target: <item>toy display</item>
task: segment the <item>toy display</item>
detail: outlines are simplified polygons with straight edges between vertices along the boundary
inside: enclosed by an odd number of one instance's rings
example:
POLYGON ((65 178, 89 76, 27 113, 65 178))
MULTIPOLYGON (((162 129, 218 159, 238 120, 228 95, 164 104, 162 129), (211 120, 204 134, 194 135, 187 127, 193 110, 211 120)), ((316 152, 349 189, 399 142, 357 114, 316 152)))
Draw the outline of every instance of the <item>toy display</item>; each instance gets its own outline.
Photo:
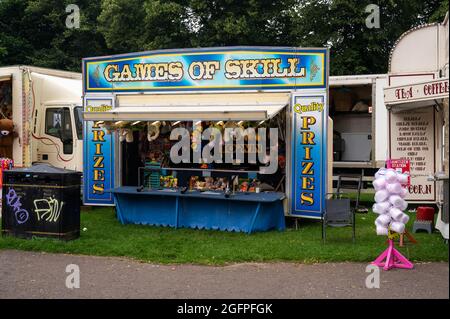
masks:
POLYGON ((175 177, 171 175, 167 176, 160 176, 160 186, 164 188, 177 188, 178 186, 178 179, 175 177))
POLYGON ((9 170, 14 167, 14 162, 12 159, 8 158, 0 158, 0 192, 1 190, 2 184, 3 178, 2 180, 3 171, 5 170, 9 170))
POLYGON ((192 190, 209 191, 213 190, 220 191, 226 190, 225 189, 227 185, 227 179, 225 178, 221 178, 205 177, 203 182, 202 182, 198 176, 194 176, 189 180, 193 181, 190 183, 190 189, 192 190))

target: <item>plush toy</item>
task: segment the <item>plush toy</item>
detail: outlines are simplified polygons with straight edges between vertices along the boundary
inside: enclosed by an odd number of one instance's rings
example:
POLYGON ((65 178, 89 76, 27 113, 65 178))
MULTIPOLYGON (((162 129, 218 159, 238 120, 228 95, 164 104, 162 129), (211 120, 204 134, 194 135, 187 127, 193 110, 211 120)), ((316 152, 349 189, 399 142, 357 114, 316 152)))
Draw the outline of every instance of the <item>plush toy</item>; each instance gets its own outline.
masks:
POLYGON ((160 133, 160 129, 161 123, 160 121, 155 121, 157 122, 153 123, 148 122, 148 129, 147 138, 149 142, 151 142, 157 139, 160 133))
POLYGON ((12 158, 13 144, 14 139, 19 136, 18 135, 14 130, 14 124, 12 120, 8 119, 1 119, 0 122, 0 157, 12 158))
POLYGON ((203 128, 201 122, 198 122, 194 124, 191 138, 191 147, 194 151, 198 151, 199 149, 197 148, 201 147, 201 143, 203 128))
POLYGON ((105 128, 107 134, 111 134, 113 131, 117 129, 117 128, 113 122, 111 122, 107 121, 109 122, 105 122, 99 125, 99 127, 105 128))
POLYGON ((121 142, 125 141, 128 143, 132 143, 134 140, 133 132, 131 129, 125 128, 121 128, 119 132, 119 141, 121 142))

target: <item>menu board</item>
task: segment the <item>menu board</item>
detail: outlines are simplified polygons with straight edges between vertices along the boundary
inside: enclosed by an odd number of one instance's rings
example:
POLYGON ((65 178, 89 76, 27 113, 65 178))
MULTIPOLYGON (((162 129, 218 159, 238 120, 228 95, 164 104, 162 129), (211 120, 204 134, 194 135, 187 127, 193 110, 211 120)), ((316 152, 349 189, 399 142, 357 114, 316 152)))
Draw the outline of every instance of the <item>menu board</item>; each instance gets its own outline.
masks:
POLYGON ((390 136, 390 158, 401 159, 408 159, 410 162, 410 167, 411 181, 409 187, 409 194, 405 200, 418 202, 425 201, 435 201, 435 182, 427 180, 428 175, 434 174, 435 170, 435 120, 434 109, 430 107, 420 109, 404 111, 396 113, 390 112, 390 126, 389 130, 390 136))

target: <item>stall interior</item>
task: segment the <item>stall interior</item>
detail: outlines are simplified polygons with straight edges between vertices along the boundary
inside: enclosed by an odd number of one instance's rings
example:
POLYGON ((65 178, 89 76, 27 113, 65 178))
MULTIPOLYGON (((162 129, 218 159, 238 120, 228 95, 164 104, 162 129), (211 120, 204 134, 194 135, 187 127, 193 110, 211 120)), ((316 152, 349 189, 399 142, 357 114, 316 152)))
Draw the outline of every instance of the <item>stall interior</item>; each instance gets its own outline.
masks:
POLYGON ((342 86, 330 88, 330 116, 333 120, 333 160, 336 162, 367 162, 372 160, 372 84, 368 85, 342 86))
POLYGON ((10 78, 1 80, 0 78, 0 129, 1 133, 0 138, 0 169, 5 169, 12 166, 13 143, 14 135, 14 126, 12 118, 13 117, 12 96, 12 82, 10 78))
MULTIPOLYGON (((282 111, 270 119, 258 121, 147 121, 105 123, 107 125, 114 125, 119 133, 122 171, 121 182, 123 186, 135 186, 142 189, 176 190, 226 193, 242 192, 247 193, 256 192, 285 192, 286 124, 286 111, 282 111), (200 136, 205 129, 213 127, 218 129, 223 137, 226 138, 224 132, 226 128, 236 128, 241 129, 254 128, 256 133, 256 147, 261 147, 259 140, 261 136, 257 133, 259 128, 266 128, 266 157, 269 153, 270 140, 269 128, 278 128, 277 155, 278 164, 275 174, 260 174, 260 167, 269 165, 260 160, 259 156, 256 156, 256 162, 250 161, 248 154, 252 147, 248 142, 248 136, 245 136, 244 145, 238 145, 235 139, 231 145, 225 145, 223 139, 219 142, 223 153, 228 152, 235 152, 237 147, 242 147, 244 152, 244 160, 230 163, 225 161, 208 163, 194 161, 193 152, 190 152, 190 163, 174 163, 169 155, 172 148, 179 140, 171 140, 170 136, 173 129, 178 128, 186 128, 190 135, 190 146, 193 150, 197 146, 195 136, 200 136)), ((212 141, 209 140, 201 140, 201 148, 212 141)))

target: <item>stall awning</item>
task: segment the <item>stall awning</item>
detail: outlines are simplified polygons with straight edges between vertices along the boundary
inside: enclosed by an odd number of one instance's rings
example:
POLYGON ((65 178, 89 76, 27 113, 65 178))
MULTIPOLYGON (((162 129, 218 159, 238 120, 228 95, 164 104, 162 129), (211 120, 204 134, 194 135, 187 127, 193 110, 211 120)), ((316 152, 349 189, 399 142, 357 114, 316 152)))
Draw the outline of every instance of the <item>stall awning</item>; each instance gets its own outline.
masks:
POLYGON ((239 93, 221 94, 180 94, 124 95, 118 95, 116 107, 111 110, 103 112, 84 112, 84 120, 107 121, 140 121, 159 120, 253 120, 255 121, 269 119, 274 116, 289 103, 289 93, 239 93))

